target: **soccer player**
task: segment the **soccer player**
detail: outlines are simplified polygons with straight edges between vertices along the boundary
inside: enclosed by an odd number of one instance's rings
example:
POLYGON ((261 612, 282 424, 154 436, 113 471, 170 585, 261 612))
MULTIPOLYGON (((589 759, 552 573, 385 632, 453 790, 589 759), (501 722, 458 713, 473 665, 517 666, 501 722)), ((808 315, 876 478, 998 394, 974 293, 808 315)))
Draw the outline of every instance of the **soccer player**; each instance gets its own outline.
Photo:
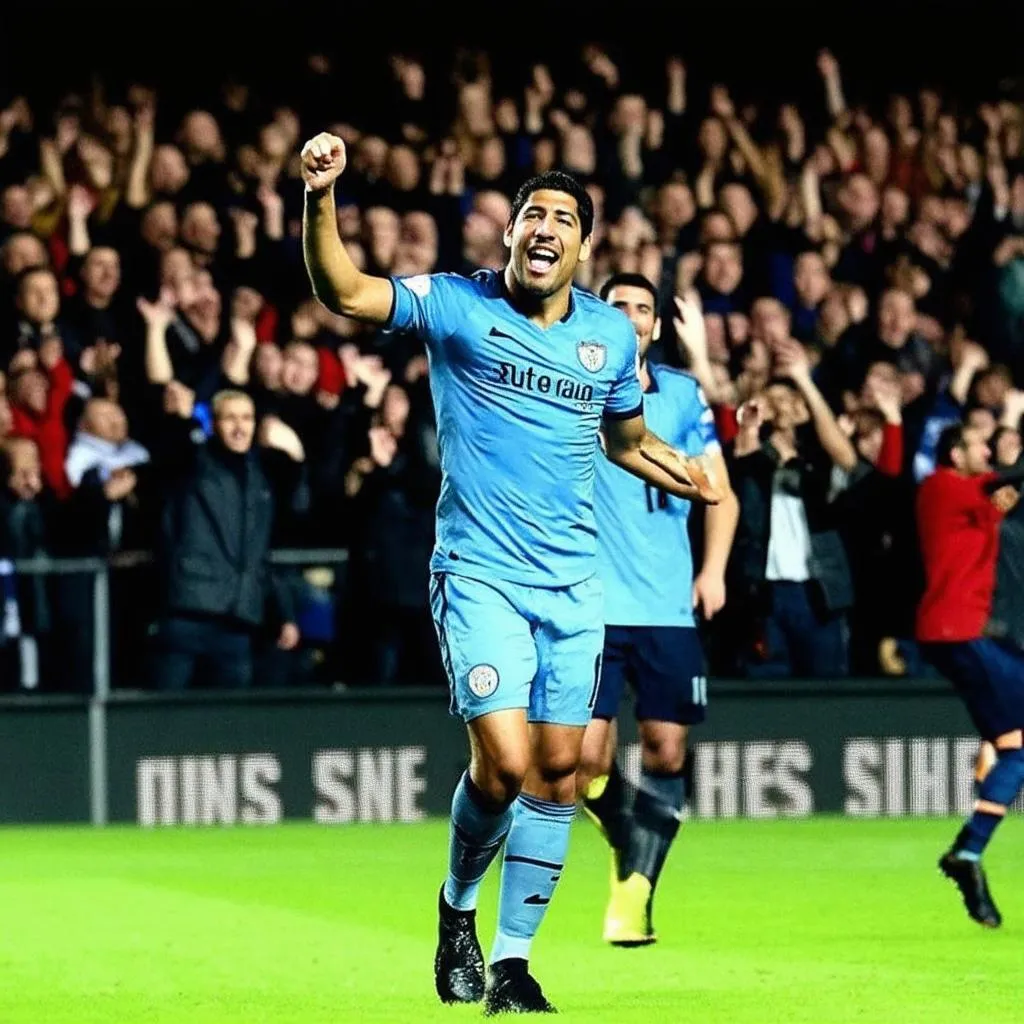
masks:
POLYGON ((348 256, 338 234, 332 185, 346 163, 342 140, 325 133, 305 143, 301 160, 306 185, 303 236, 306 264, 316 298, 337 314, 419 335, 426 342, 442 465, 436 544, 430 565, 432 610, 452 692, 452 709, 467 723, 472 759, 453 796, 448 874, 440 892, 435 984, 443 1002, 485 1002, 485 1012, 549 1012, 553 1009, 528 969, 530 947, 562 872, 575 808, 575 776, 584 731, 596 696, 603 631, 592 496, 598 432, 603 426, 607 457, 659 489, 683 498, 717 502, 720 494, 704 460, 685 457, 648 430, 643 417, 635 332, 624 314, 571 285, 579 262, 589 258, 594 207, 577 180, 557 172, 526 181, 515 198, 503 241, 511 251, 505 271, 392 279, 361 274, 348 256), (487 968, 476 936, 475 907, 484 872, 504 843, 498 925, 487 968))
MULTIPOLYGON (((646 422, 686 454, 708 456, 723 487, 723 500, 706 510, 703 568, 695 581, 688 529, 690 503, 641 482, 608 461, 598 462, 595 490, 600 578, 605 591, 605 636, 601 679, 592 719, 586 730, 577 787, 585 809, 596 821, 612 849, 612 890, 604 921, 604 940, 623 947, 655 942, 652 920, 653 892, 679 824, 685 799, 684 769, 688 728, 704 720, 707 698, 705 661, 693 611, 697 606, 710 619, 725 603, 725 570, 739 514, 715 430, 713 415, 694 376, 646 361, 647 351, 660 334, 655 288, 643 275, 619 274, 605 283, 600 296, 628 316, 636 332, 646 422), (617 737, 616 718, 627 681, 634 688, 641 747, 641 781, 639 791, 626 782, 616 762, 617 737)), ((692 340, 687 348, 707 349, 703 318, 698 303, 676 299, 681 316, 675 329, 692 340)))
POLYGON ((917 498, 917 519, 927 585, 917 612, 916 634, 926 658, 955 685, 982 739, 993 745, 997 759, 979 783, 974 811, 939 864, 940 871, 958 886, 969 916, 980 924, 995 928, 1002 922, 989 890, 981 856, 1024 782, 1024 653, 1007 642, 985 635, 995 591, 1000 518, 1018 497, 1012 485, 1021 483, 1024 473, 1017 469, 993 472, 989 469, 990 452, 981 430, 957 424, 945 428, 938 441, 937 470, 920 485, 917 498))

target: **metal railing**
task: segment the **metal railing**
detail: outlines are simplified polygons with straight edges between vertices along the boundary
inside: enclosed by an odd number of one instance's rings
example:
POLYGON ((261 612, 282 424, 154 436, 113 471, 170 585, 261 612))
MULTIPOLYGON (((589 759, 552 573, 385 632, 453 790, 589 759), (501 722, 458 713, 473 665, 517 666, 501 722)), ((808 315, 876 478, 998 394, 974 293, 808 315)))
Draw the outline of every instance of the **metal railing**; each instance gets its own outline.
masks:
MULTIPOLYGON (((37 557, 29 559, 15 559, 12 563, 15 574, 29 576, 49 576, 91 573, 93 581, 93 687, 88 696, 89 750, 89 784, 91 816, 93 825, 104 825, 108 822, 107 737, 107 709, 112 695, 110 624, 111 609, 110 592, 110 571, 154 564, 155 559, 150 551, 122 551, 105 558, 97 557, 66 558, 37 557)), ((323 549, 281 549, 270 552, 270 561, 273 565, 294 567, 311 566, 336 566, 348 562, 348 550, 327 548, 323 549)))

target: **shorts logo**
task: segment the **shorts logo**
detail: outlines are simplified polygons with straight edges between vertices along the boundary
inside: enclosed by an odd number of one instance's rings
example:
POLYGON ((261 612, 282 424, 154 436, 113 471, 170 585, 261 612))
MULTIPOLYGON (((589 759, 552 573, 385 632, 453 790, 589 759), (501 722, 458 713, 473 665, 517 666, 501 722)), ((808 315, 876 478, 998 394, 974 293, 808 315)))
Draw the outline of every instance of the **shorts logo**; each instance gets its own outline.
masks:
POLYGON ((419 297, 424 298, 428 295, 431 289, 431 281, 429 275, 418 275, 405 279, 403 282, 407 288, 419 297))
POLYGON ((498 685, 499 679, 497 670, 492 666, 485 664, 480 664, 471 669, 468 676, 468 685, 471 692, 476 698, 485 698, 494 693, 498 685))
POLYGON ((600 371, 605 366, 607 354, 606 346, 597 342, 587 341, 580 341, 577 346, 578 359, 585 369, 593 373, 600 371))

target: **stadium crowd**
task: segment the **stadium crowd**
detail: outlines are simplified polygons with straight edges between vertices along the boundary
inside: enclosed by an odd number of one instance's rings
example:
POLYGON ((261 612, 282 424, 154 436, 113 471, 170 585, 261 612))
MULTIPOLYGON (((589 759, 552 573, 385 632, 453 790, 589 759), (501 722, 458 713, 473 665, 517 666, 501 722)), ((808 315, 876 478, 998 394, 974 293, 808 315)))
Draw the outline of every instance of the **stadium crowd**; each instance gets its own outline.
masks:
POLYGON ((827 50, 816 55, 820 91, 779 105, 747 101, 719 82, 692 82, 683 60, 669 59, 656 90, 638 89, 601 47, 589 46, 563 66, 534 65, 517 84, 479 51, 461 53, 448 78, 435 79, 415 56, 389 58, 391 96, 366 119, 338 120, 329 58, 311 56, 296 106, 232 81, 200 109, 137 82, 109 93, 98 80, 51 108, 16 90, 0 101, 0 653, 0 689, 86 690, 92 687, 94 588, 88 572, 45 576, 15 570, 14 559, 122 556, 111 585, 115 683, 180 688, 201 682, 204 660, 220 685, 310 680, 381 683, 441 680, 427 600, 427 569, 440 476, 425 353, 417 341, 333 316, 311 299, 301 247, 302 188, 296 160, 304 139, 326 129, 346 140, 349 165, 338 184, 339 228, 355 260, 369 272, 399 276, 504 266, 503 232, 516 186, 529 174, 560 167, 586 182, 598 212, 593 260, 581 267, 580 286, 596 291, 613 272, 641 272, 658 287, 663 328, 652 357, 693 372, 710 398, 741 506, 725 611, 706 627, 714 674, 819 677, 921 671, 910 636, 921 581, 913 516, 915 486, 931 472, 941 427, 962 418, 985 429, 994 461, 1008 466, 1020 458, 1024 387, 1024 105, 1007 97, 969 105, 929 87, 876 106, 846 95, 839 63, 827 50), (344 568, 281 569, 267 562, 270 548, 347 548, 344 568), (704 341, 676 341, 674 297, 697 293, 704 313, 704 341), (155 565, 124 555, 153 550, 155 565))

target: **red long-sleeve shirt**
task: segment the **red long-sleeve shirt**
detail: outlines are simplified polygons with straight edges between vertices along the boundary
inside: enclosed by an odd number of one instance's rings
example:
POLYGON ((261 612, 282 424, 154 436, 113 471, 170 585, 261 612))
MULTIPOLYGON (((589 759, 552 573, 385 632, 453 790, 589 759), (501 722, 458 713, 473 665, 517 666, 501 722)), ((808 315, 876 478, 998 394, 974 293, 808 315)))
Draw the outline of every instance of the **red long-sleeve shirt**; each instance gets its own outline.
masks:
POLYGON ((39 448, 43 480, 59 498, 66 498, 72 490, 65 472, 65 459, 69 442, 67 431, 64 422, 64 408, 72 392, 73 376, 70 366, 64 359, 60 359, 48 373, 50 387, 46 410, 41 416, 18 406, 12 407, 13 429, 11 435, 33 439, 39 448))
POLYGON ((897 477, 902 473, 904 455, 903 432, 902 424, 885 423, 883 430, 883 439, 876 468, 880 472, 887 476, 897 477))
POLYGON ((737 408, 731 405, 719 404, 713 407, 716 428, 720 441, 723 445, 731 443, 735 438, 739 431, 737 416, 737 408))
POLYGON ((1001 514, 984 488, 996 475, 963 476, 954 469, 942 467, 925 480, 918 489, 916 509, 918 530, 926 578, 926 590, 918 608, 916 629, 917 639, 923 642, 962 642, 980 638, 990 615, 995 584, 1001 514))

